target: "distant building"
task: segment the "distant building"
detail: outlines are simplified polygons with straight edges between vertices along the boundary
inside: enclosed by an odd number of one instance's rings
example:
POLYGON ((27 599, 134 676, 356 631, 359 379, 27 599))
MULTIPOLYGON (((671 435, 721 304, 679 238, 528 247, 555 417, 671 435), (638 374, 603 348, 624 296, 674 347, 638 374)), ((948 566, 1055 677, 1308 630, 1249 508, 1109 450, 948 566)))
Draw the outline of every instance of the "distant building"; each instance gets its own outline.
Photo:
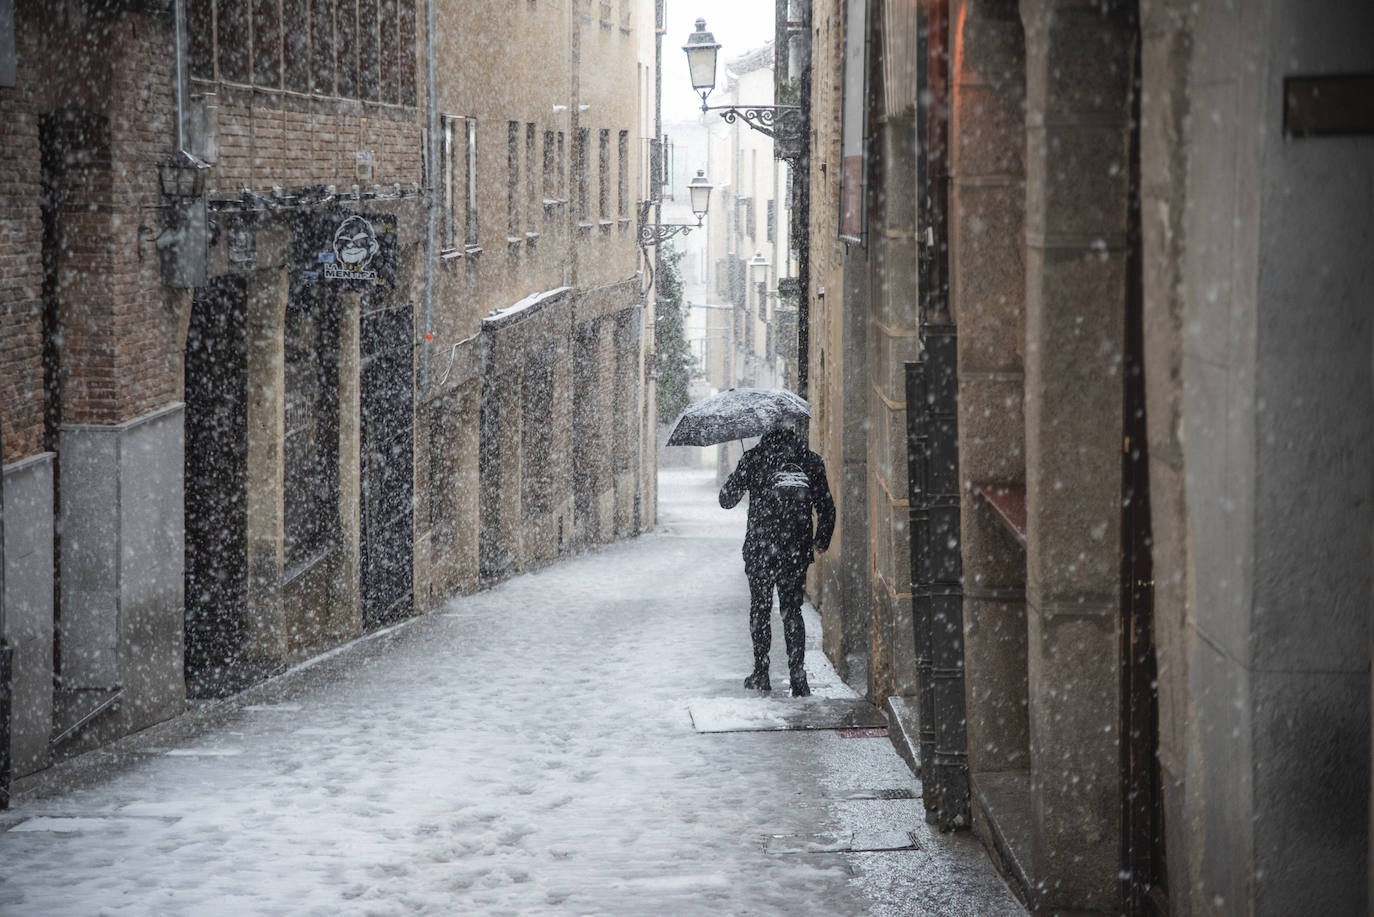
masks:
MULTIPOLYGON (((776 158, 773 140, 739 120, 727 124, 712 112, 709 123, 708 175, 716 186, 709 229, 708 282, 714 299, 736 305, 736 333, 735 382, 745 386, 772 387, 783 384, 789 371, 783 363, 777 340, 779 279, 796 276, 796 264, 789 237, 788 161, 776 158)), ((767 104, 773 95, 772 42, 725 63, 725 86, 711 99, 713 105, 767 104)))

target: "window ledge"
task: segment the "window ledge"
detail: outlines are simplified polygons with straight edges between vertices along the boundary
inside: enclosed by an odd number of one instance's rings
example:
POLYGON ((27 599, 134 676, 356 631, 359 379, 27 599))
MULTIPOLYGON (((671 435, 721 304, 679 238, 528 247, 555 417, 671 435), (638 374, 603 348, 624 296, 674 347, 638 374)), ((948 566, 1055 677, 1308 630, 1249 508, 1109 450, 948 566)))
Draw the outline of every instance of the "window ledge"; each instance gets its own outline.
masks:
POLYGON ((441 251, 439 256, 441 261, 450 261, 460 259, 464 257, 464 252, 457 249, 445 249, 441 251))
POLYGON ((588 222, 579 222, 577 225, 578 230, 582 232, 586 233, 590 232, 593 227, 593 224, 588 222))
POLYGON ((533 245, 540 238, 540 233, 536 232, 526 232, 524 240, 526 244, 533 245))
POLYGON ((610 220, 601 220, 597 223, 602 232, 609 232, 614 225, 614 222, 610 220))
POLYGON ((466 256, 473 257, 482 254, 483 249, 478 245, 467 245, 464 251, 466 256))

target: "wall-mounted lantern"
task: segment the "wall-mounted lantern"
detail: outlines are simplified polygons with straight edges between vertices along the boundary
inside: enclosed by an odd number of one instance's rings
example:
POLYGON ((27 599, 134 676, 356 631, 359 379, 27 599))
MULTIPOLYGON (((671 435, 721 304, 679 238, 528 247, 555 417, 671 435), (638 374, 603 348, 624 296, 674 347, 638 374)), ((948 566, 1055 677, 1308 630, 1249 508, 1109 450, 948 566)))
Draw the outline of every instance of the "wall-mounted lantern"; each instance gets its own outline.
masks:
POLYGON ((688 184, 690 199, 691 210, 698 219, 699 228, 709 208, 710 194, 714 187, 704 174, 704 170, 698 170, 695 177, 688 184))
POLYGON ((742 118, 748 126, 778 141, 779 149, 778 155, 784 158, 793 158, 800 155, 800 139, 802 119, 800 106, 790 105, 708 106, 706 99, 715 88, 717 54, 720 47, 712 33, 706 31, 704 19, 696 19, 696 30, 690 35, 683 49, 687 56, 693 90, 702 97, 702 112, 717 111, 728 124, 742 118))
POLYGON ((208 278, 208 212, 206 196, 206 175, 209 165, 186 151, 179 151, 157 165, 159 189, 163 205, 164 225, 156 241, 161 263, 163 282, 170 286, 188 288, 204 285, 208 278))
POLYGON ((706 31, 704 18, 698 18, 695 23, 695 30, 689 37, 683 48, 687 55, 690 75, 693 89, 702 96, 702 110, 707 111, 706 98, 715 87, 717 54, 721 45, 715 41, 712 33, 706 31))

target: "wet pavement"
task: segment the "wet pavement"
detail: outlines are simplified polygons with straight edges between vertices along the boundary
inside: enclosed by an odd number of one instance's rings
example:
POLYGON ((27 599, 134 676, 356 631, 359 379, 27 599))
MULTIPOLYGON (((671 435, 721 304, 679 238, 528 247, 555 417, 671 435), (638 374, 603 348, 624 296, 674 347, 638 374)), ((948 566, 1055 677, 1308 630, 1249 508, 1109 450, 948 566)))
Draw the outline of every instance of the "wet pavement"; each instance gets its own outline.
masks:
MULTIPOLYGON (((658 530, 522 577, 324 655, 248 692, 18 782, 13 808, 0 816, 0 915, 300 914, 305 915, 1011 915, 1024 913, 978 843, 966 833, 940 835, 923 821, 919 784, 886 737, 880 715, 842 684, 821 653, 817 615, 806 609, 811 699, 747 693, 740 683, 751 667, 747 588, 739 555, 745 510, 721 511, 709 472, 664 471, 658 530)), ((785 655, 775 611, 772 683, 786 687, 785 655)))

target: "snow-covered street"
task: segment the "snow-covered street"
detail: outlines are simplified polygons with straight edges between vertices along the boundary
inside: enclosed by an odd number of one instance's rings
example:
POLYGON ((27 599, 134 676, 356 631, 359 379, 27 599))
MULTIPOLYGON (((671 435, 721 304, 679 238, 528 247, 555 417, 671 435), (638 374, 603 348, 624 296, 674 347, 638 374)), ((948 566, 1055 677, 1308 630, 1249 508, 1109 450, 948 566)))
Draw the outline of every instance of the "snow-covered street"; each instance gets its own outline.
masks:
MULTIPOLYGON (((973 836, 936 834, 923 823, 919 782, 877 730, 697 731, 740 724, 782 722, 784 714, 853 697, 819 652, 818 617, 807 608, 811 699, 750 695, 740 686, 751 665, 747 620, 748 594, 739 553, 745 510, 721 511, 707 472, 664 471, 659 529, 503 584, 325 655, 224 703, 192 713, 21 782, 13 809, 0 815, 0 911, 9 915, 433 914, 438 915, 866 914, 989 915, 1024 913, 973 836)), ((785 654, 775 611, 773 685, 786 686, 785 654)))

